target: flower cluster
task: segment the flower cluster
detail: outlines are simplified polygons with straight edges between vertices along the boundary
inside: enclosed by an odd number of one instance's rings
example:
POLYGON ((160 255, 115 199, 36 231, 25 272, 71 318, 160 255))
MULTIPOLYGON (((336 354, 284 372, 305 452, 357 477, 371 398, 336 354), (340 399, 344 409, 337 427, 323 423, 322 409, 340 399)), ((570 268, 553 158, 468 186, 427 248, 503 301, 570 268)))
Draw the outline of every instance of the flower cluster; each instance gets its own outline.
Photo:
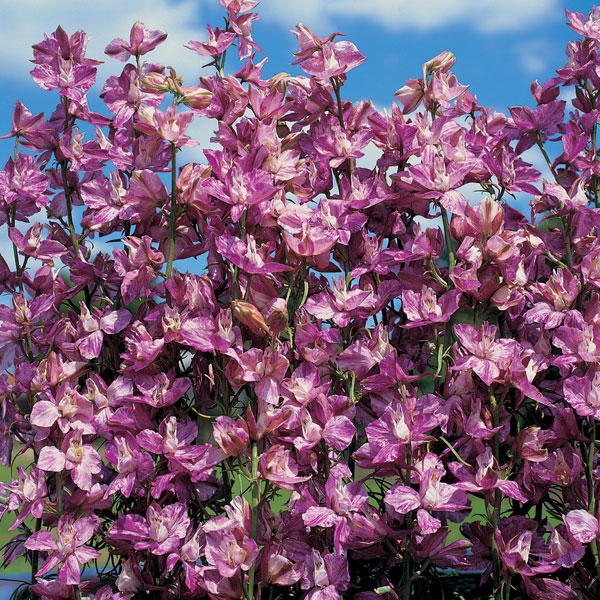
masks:
POLYGON ((396 599, 436 593, 435 581, 445 568, 481 572, 481 592, 496 598, 597 598, 600 594, 600 468, 597 425, 600 415, 600 171, 597 128, 600 112, 600 8, 586 16, 566 11, 570 26, 580 37, 567 46, 567 62, 549 82, 531 85, 536 107, 512 107, 508 116, 483 107, 452 72, 455 57, 447 51, 424 63, 422 77, 408 80, 388 112, 342 98, 345 78, 366 59, 351 42, 319 37, 300 24, 295 29, 299 44, 294 62, 305 74, 264 77, 252 31, 254 0, 219 0, 227 15, 224 28, 208 28, 207 41, 187 45, 212 67, 195 85, 185 85, 174 69, 143 60, 167 35, 135 23, 127 40, 110 41, 105 54, 125 63, 121 75, 108 78, 101 92, 105 113, 92 112, 87 101, 99 61, 86 57, 86 33, 57 30, 34 46, 33 80, 60 100, 48 118, 16 103, 12 120, 13 154, 0 172, 0 223, 14 244, 13 264, 0 259, 0 458, 7 466, 20 453, 32 459, 1 487, 0 517, 17 533, 5 551, 4 565, 23 555, 32 567, 32 592, 45 599, 214 598, 396 599), (189 134, 194 119, 212 119, 219 149, 204 150, 202 161, 182 164, 182 149, 199 144, 189 134), (524 158, 534 151, 547 163, 549 181, 524 158), (241 66, 234 75, 225 74, 226 56, 235 46, 241 66), (531 201, 528 217, 507 202, 517 194, 531 201), (475 201, 465 196, 469 183, 483 192, 475 201), (570 86, 571 107, 560 95, 570 86), (365 167, 365 149, 377 159, 365 167))

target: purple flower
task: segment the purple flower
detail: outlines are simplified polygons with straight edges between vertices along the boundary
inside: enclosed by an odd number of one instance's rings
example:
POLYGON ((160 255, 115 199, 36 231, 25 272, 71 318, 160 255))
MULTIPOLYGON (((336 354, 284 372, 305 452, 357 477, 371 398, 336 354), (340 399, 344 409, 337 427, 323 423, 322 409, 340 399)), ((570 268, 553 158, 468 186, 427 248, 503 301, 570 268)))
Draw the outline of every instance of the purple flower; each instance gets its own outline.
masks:
POLYGON ((23 505, 15 521, 9 529, 16 529, 30 514, 37 518, 41 518, 43 513, 48 493, 43 472, 34 464, 29 473, 22 467, 18 467, 18 479, 14 479, 11 484, 7 485, 6 489, 10 494, 8 500, 7 509, 13 511, 18 510, 22 502, 23 505))
POLYGON ((44 471, 59 472, 68 470, 74 483, 82 490, 91 491, 93 475, 100 473, 102 464, 100 456, 91 444, 84 444, 82 430, 78 429, 69 433, 65 437, 60 449, 50 446, 44 446, 40 452, 37 464, 40 469, 44 471))
POLYGON ((372 515, 368 505, 369 498, 366 490, 361 482, 352 482, 345 485, 340 477, 332 475, 328 479, 325 486, 326 496, 326 506, 310 506, 303 512, 302 517, 304 524, 308 527, 334 527, 334 543, 336 552, 340 553, 349 548, 357 548, 373 544, 382 539, 385 535, 384 529, 378 518, 372 515))
POLYGON ((126 497, 129 497, 134 490, 139 484, 144 482, 154 471, 155 467, 153 459, 147 454, 141 451, 133 436, 128 435, 126 436, 116 436, 112 443, 107 444, 105 451, 105 456, 109 461, 117 466, 119 473, 116 478, 112 481, 106 491, 107 496, 119 491, 126 497))
POLYGON ((208 561, 215 566, 223 577, 234 577, 240 570, 249 571, 258 554, 258 546, 255 540, 248 536, 244 527, 240 523, 233 519, 225 517, 214 517, 204 524, 203 530, 206 536, 205 554, 208 561))
POLYGON ((50 553, 36 574, 40 578, 58 565, 58 580, 66 585, 78 585, 80 581, 80 566, 100 556, 100 552, 85 544, 93 535, 97 522, 95 518, 82 518, 77 520, 71 515, 63 515, 58 521, 56 541, 49 531, 39 531, 32 534, 25 544, 27 549, 50 553))
POLYGON ((309 298, 306 302, 305 307, 306 311, 319 319, 332 319, 338 327, 345 327, 353 317, 361 317, 372 311, 376 302, 372 289, 364 290, 357 286, 347 290, 345 278, 334 279, 333 286, 333 292, 329 289, 309 298))
POLYGON ((128 514, 117 519, 108 533, 108 538, 132 542, 133 548, 137 550, 143 550, 147 549, 155 555, 164 555, 176 551, 181 545, 183 539, 187 536, 190 525, 186 504, 180 503, 172 504, 162 507, 154 503, 148 506, 145 518, 137 514, 128 514))
POLYGON ((417 327, 433 323, 442 323, 447 322, 450 318, 458 309, 459 301, 462 294, 459 290, 452 290, 445 293, 438 299, 436 294, 433 289, 423 285, 420 293, 413 292, 412 290, 404 290, 402 293, 402 308, 410 321, 403 326, 408 328, 417 327))
POLYGON ((511 339, 495 339, 497 327, 485 321, 479 330, 475 326, 467 324, 455 324, 454 333, 466 350, 461 352, 464 356, 458 358, 452 370, 457 371, 471 367, 488 387, 495 380, 500 378, 501 370, 505 370, 513 355, 516 342, 511 339))
MULTIPOLYGON (((419 493, 407 485, 397 484, 386 493, 384 500, 387 506, 393 510, 392 514, 398 517, 418 508, 417 521, 422 533, 427 534, 435 533, 441 526, 441 521, 430 514, 430 512, 443 511, 457 511, 469 508, 468 495, 456 485, 448 484, 441 481, 444 472, 444 468, 434 462, 434 466, 424 467, 425 469, 420 475, 419 493)), ((433 456, 431 460, 437 462, 437 458, 433 456)), ((425 457, 422 462, 425 466, 425 457)))
POLYGON ((573 375, 563 382, 563 386, 564 398, 573 408, 578 415, 582 417, 592 416, 595 420, 600 420, 600 369, 592 367, 581 377, 573 375))
POLYGON ((597 518, 586 510, 578 509, 570 511, 564 516, 564 520, 568 532, 574 539, 583 544, 586 544, 596 539, 600 539, 600 524, 597 518))
POLYGON ((311 591, 305 596, 306 600, 339 600, 340 592, 347 590, 350 580, 347 561, 345 557, 339 554, 328 553, 322 554, 316 549, 313 548, 311 553, 306 556, 305 561, 305 569, 301 585, 302 589, 311 591))
POLYGON ((113 39, 105 50, 106 54, 115 58, 120 61, 125 62, 132 56, 138 57, 149 52, 167 39, 167 33, 159 30, 148 30, 143 23, 137 20, 132 27, 130 33, 130 39, 129 43, 120 38, 113 39))

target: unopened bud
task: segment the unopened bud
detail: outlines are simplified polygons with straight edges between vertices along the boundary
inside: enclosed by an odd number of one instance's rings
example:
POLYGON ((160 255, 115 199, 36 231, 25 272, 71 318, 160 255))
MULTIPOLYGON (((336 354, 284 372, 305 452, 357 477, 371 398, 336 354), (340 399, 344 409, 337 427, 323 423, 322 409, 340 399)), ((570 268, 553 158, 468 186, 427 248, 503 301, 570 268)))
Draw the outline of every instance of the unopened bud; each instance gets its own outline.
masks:
POLYGON ((264 314, 266 318, 266 322, 273 335, 277 335, 285 329, 288 325, 288 313, 287 306, 283 298, 277 298, 265 305, 264 314))
POLYGON ((212 92, 203 88, 195 86, 181 88, 180 92, 183 97, 183 104, 194 109, 200 110, 210 106, 213 96, 212 92))
POLYGON ((269 334, 270 330, 258 308, 249 302, 241 300, 234 300, 232 303, 232 311, 234 315, 240 322, 248 327, 253 333, 260 334, 269 334))
POLYGON ((241 454, 246 449, 249 439, 248 429, 246 424, 242 418, 235 420, 226 416, 218 416, 213 424, 213 436, 216 442, 223 452, 228 456, 236 456, 241 454))
POLYGON ((158 92, 168 92, 170 88, 168 78, 163 73, 157 72, 151 72, 144 76, 141 82, 143 87, 152 89, 158 92))

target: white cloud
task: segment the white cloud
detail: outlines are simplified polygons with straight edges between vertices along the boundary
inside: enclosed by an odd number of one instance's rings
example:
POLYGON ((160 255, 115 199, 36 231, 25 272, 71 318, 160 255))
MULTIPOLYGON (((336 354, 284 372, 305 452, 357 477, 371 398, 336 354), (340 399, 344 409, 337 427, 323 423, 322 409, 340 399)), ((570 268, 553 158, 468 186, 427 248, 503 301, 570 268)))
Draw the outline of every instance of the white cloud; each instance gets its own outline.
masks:
POLYGON ((168 39, 147 57, 151 60, 173 66, 185 76, 187 85, 195 84, 201 67, 207 60, 182 46, 192 40, 205 39, 205 30, 199 9, 200 3, 196 0, 102 0, 59 0, 19 0, 12 2, 3 2, 0 29, 2 40, 0 47, 0 62, 3 66, 3 73, 28 80, 32 55, 31 45, 42 40, 44 33, 53 33, 59 24, 69 35, 81 28, 90 36, 87 53, 90 57, 107 61, 99 67, 98 80, 103 81, 110 75, 120 73, 123 64, 104 55, 104 47, 117 36, 128 40, 130 28, 135 21, 140 20, 150 29, 161 29, 168 33, 168 39))
POLYGON ((552 61, 554 47, 549 40, 539 39, 531 40, 515 45, 514 50, 518 60, 526 73, 533 76, 542 77, 545 72, 547 72, 551 59, 552 61))
POLYGON ((406 29, 432 30, 458 23, 465 24, 478 31, 486 33, 519 30, 544 21, 560 13, 558 0, 357 0, 288 0, 284 3, 280 0, 262 0, 260 11, 263 18, 275 20, 288 27, 297 23, 290 23, 290 19, 303 22, 309 27, 324 30, 321 34, 328 32, 336 27, 341 18, 366 20, 393 30, 406 29))

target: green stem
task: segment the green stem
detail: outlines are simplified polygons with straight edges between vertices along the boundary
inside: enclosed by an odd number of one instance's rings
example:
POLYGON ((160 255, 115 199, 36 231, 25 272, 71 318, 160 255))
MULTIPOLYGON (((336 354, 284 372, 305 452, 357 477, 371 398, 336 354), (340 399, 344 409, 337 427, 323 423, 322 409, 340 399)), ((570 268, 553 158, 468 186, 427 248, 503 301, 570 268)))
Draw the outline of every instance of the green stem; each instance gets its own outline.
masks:
MULTIPOLYGON (((343 108, 340 91, 340 85, 339 80, 335 77, 331 77, 330 80, 335 93, 337 108, 337 114, 338 120, 342 129, 346 129, 344 121, 343 112, 343 108)), ((345 160, 347 174, 350 179, 354 169, 354 167, 352 159, 348 158, 345 160)))
POLYGON ((556 181, 560 184, 560 180, 555 171, 554 170, 552 163, 541 141, 539 132, 536 137, 536 142, 538 147, 542 153, 546 163, 553 176, 556 181))
MULTIPOLYGON (((36 579, 35 581, 35 576, 38 570, 39 558, 39 552, 36 550, 32 552, 31 567, 31 583, 35 585, 36 579)), ((41 518, 37 518, 35 524, 35 532, 40 531, 42 522, 41 518)))
POLYGON ((62 502, 62 472, 56 472, 56 489, 57 505, 57 509, 59 517, 63 515, 62 502))
MULTIPOLYGON (((409 511, 406 517, 407 528, 409 533, 406 542, 403 559, 403 594, 404 600, 410 600, 411 594, 412 580, 410 576, 411 558, 409 551, 413 526, 413 511, 409 511)), ((411 473, 410 469, 411 461, 411 451, 410 446, 407 449, 407 468, 405 478, 405 485, 410 486, 411 473)))
MULTIPOLYGON (((492 558, 495 596, 495 600, 502 600, 502 588, 500 582, 500 564, 498 556, 498 549, 494 537, 492 537, 492 558)), ((497 488, 494 493, 494 504, 492 512, 492 526, 493 536, 497 529, 500 519, 501 491, 497 488)), ((492 412, 492 421, 494 429, 499 426, 499 409, 497 401, 491 388, 489 388, 489 395, 492 412)), ((492 442, 492 446, 493 454, 498 467, 500 463, 499 458, 500 450, 498 433, 495 433, 492 442)), ((486 504, 492 495, 486 494, 486 504)))
MULTIPOLYGON (((452 246, 452 242, 450 234, 450 226, 448 216, 446 209, 442 205, 441 210, 443 223, 444 233, 445 240, 448 253, 448 261, 449 275, 451 274, 456 263, 455 259, 455 255, 452 246)), ((451 281, 449 283, 451 286, 451 281)))
POLYGON ((61 172, 67 210, 68 228, 76 255, 79 253, 79 242, 76 233, 72 212, 71 192, 68 184, 67 173, 67 165, 66 161, 61 161, 61 172))
MULTIPOLYGON (((252 490, 252 504, 251 508, 252 512, 252 538, 256 541, 257 537, 260 499, 260 483, 258 480, 258 451, 257 444, 254 440, 252 443, 252 467, 251 476, 253 481, 252 490)), ((248 585, 247 596, 248 600, 253 600, 254 596, 254 589, 255 569, 256 563, 254 562, 249 570, 248 579, 248 585)))
MULTIPOLYGON (((563 215, 561 216, 563 235, 563 240, 565 245, 567 262, 569 268, 573 268, 573 263, 570 239, 571 216, 567 217, 563 215)), ((552 163, 541 141, 539 132, 536 137, 536 143, 542 154, 548 167, 550 170, 556 182, 560 185, 562 185, 561 180, 558 176, 553 168, 552 163)))
MULTIPOLYGON (((586 474, 588 497, 588 510, 595 518, 597 507, 597 502, 595 497, 594 480, 593 472, 596 440, 596 425, 594 417, 589 417, 588 423, 590 430, 590 440, 586 459, 586 474)), ((600 576, 600 557, 597 540, 595 538, 590 544, 597 576, 600 576)))
POLYGON ((510 600, 511 583, 512 577, 510 574, 507 579, 503 584, 503 594, 504 600, 510 600))
POLYGON ((175 243, 176 219, 177 187, 176 154, 177 148, 175 144, 171 142, 171 206, 169 218, 169 241, 168 258, 166 272, 166 280, 171 277, 173 263, 174 259, 175 243))

